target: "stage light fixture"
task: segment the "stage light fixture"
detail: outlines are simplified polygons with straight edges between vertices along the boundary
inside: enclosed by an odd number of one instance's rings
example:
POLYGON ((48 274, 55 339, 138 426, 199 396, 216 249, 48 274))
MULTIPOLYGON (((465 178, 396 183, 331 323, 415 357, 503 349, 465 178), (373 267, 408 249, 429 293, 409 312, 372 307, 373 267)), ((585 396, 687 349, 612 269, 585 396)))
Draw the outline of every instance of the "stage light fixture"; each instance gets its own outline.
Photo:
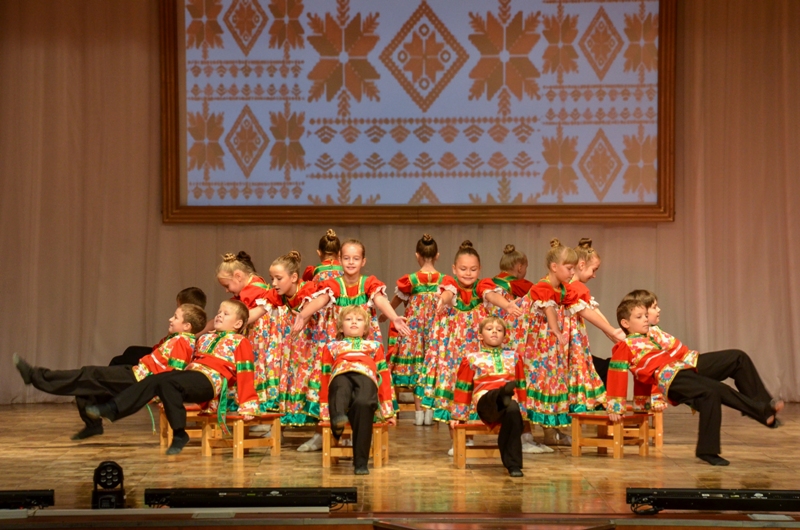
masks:
POLYGON ((626 488, 626 502, 631 505, 632 512, 641 515, 651 515, 665 509, 695 510, 772 511, 781 512, 792 511, 800 511, 800 490, 769 490, 723 489, 626 488))
POLYGON ((24 490, 0 491, 0 509, 9 510, 44 508, 54 505, 54 490, 49 490, 24 490))
POLYGON ((94 488, 92 494, 92 509, 116 509, 125 507, 124 477, 122 467, 115 462, 111 461, 104 461, 94 470, 94 488))
POLYGON ((275 507, 335 507, 340 505, 357 503, 357 489, 349 487, 341 488, 186 488, 164 489, 144 489, 144 503, 152 507, 191 508, 249 508, 260 507, 264 508, 275 507))

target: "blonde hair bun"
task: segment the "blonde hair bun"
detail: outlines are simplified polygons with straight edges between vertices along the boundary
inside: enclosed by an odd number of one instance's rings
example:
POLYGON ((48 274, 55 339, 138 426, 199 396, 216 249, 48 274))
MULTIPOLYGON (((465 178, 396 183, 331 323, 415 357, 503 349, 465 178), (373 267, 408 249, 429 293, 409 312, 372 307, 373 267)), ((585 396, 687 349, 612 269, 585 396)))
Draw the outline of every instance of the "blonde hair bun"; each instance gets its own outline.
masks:
POLYGON ((504 247, 503 252, 505 254, 509 254, 514 253, 516 249, 514 245, 512 244, 508 244, 504 247))
POLYGON ((562 246, 562 245, 559 239, 555 238, 552 238, 550 242, 550 247, 552 248, 556 248, 562 246))
POLYGON ((329 240, 334 240, 337 236, 334 230, 332 229, 328 229, 325 237, 329 240))

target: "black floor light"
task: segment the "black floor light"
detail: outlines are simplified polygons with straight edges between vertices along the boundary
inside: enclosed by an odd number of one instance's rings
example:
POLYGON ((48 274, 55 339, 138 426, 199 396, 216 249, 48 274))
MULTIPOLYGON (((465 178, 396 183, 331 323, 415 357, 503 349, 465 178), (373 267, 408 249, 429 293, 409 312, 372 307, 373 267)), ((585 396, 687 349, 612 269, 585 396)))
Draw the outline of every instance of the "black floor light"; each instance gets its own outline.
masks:
POLYGON ((94 489, 92 493, 92 509, 112 509, 125 507, 125 494, 123 484, 123 470, 116 462, 110 461, 104 461, 94 470, 94 489))

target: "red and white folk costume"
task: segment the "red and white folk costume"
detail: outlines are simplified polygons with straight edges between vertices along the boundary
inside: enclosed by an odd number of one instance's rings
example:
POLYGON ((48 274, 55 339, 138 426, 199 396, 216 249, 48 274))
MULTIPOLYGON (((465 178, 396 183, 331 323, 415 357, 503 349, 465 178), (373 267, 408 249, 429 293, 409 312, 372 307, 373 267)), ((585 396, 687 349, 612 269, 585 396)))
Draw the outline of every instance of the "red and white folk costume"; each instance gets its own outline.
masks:
POLYGON ((600 306, 592 296, 586 285, 582 282, 575 280, 566 286, 567 290, 567 295, 561 323, 562 331, 567 333, 569 341, 568 350, 568 370, 567 381, 569 393, 570 412, 582 412, 594 410, 596 405, 606 403, 605 386, 594 368, 585 321, 578 313, 586 309, 595 309, 600 306))

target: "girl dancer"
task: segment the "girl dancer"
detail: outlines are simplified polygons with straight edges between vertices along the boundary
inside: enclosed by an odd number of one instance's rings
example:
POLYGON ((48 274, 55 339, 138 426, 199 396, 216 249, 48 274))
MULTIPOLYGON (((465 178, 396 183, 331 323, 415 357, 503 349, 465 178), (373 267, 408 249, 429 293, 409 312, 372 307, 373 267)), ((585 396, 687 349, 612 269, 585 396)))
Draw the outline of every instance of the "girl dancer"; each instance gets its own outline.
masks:
POLYGON ((315 267, 310 265, 305 269, 302 280, 309 281, 319 282, 340 276, 343 272, 339 257, 341 249, 341 244, 339 239, 333 229, 328 229, 325 235, 320 239, 317 252, 321 263, 315 267))
POLYGON ((392 306, 396 308, 402 303, 406 304, 405 317, 412 334, 406 337, 394 337, 396 344, 391 344, 395 330, 391 327, 389 333, 389 365, 392 375, 394 386, 410 387, 414 393, 415 410, 415 425, 430 425, 432 421, 432 410, 423 411, 421 401, 424 391, 420 375, 424 366, 429 366, 429 372, 434 372, 438 352, 432 339, 438 299, 438 292, 443 276, 435 268, 435 263, 439 256, 437 244, 429 234, 425 234, 417 243, 415 255, 420 268, 417 272, 405 275, 398 280, 392 306))

